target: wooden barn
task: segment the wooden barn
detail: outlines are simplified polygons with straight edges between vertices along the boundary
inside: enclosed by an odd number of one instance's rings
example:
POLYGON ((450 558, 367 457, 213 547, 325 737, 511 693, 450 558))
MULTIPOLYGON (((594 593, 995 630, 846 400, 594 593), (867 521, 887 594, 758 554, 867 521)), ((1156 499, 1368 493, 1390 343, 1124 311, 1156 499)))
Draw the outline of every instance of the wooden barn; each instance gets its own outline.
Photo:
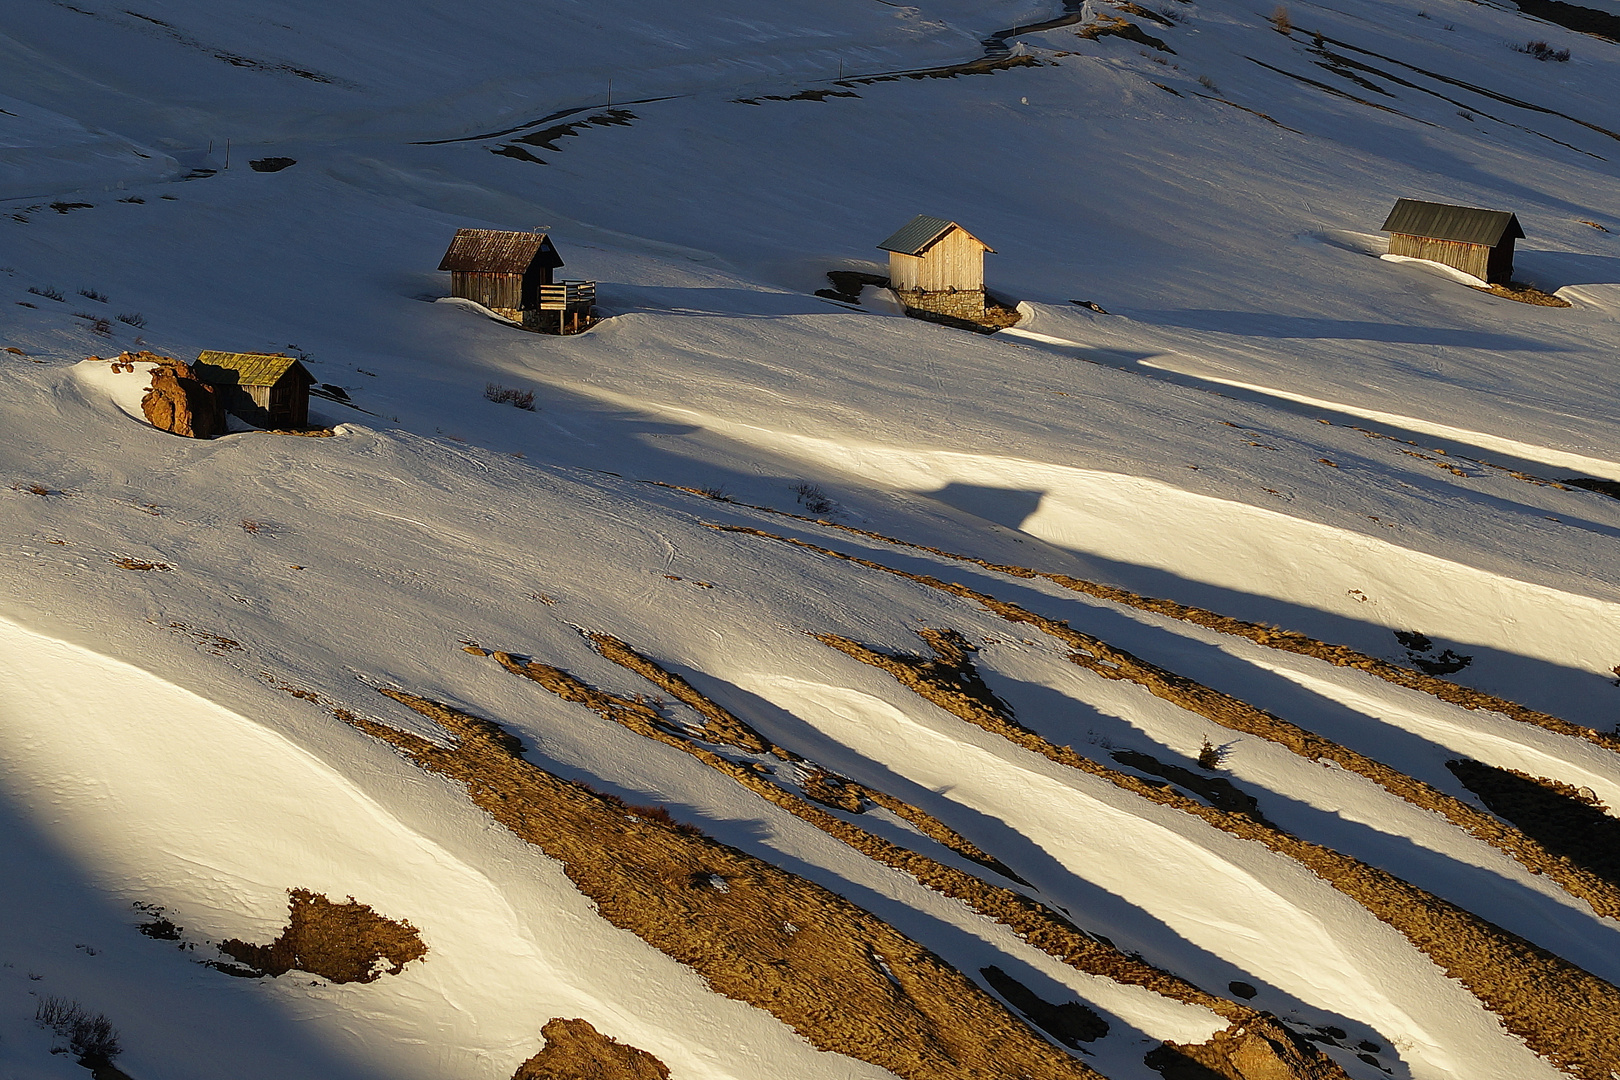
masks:
POLYGON ((1391 233, 1389 253, 1436 262, 1462 271, 1490 284, 1508 284, 1512 279, 1515 240, 1525 236, 1514 213, 1428 202, 1403 198, 1398 200, 1382 227, 1383 231, 1391 233))
POLYGON ((475 229, 459 229, 438 268, 451 273, 451 295, 473 301, 528 328, 553 333, 574 333, 589 326, 595 297, 594 281, 554 281, 554 271, 564 264, 547 234, 475 229))
POLYGON ((889 253, 890 283, 907 307, 970 319, 980 319, 985 315, 984 254, 994 250, 950 220, 918 215, 878 246, 889 253))
POLYGON ((210 351, 201 352, 192 367, 196 378, 216 388, 226 411, 257 427, 275 429, 300 429, 308 426, 309 391, 315 380, 297 359, 281 354, 210 351))

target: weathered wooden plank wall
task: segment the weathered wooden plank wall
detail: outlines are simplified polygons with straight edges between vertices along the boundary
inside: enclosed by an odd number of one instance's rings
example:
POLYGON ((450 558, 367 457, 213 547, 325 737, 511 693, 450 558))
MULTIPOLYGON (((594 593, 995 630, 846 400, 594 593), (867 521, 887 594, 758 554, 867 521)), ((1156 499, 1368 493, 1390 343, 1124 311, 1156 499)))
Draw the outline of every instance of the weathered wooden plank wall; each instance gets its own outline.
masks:
MULTIPOLYGON (((1454 267, 1483 280, 1491 280, 1491 248, 1452 241, 1397 234, 1391 234, 1389 250, 1391 254, 1423 259, 1454 267)), ((1511 264, 1511 242, 1509 242, 1509 264, 1511 264)))
POLYGON ((896 289, 938 291, 953 287, 959 290, 979 290, 983 288, 983 246, 962 230, 954 229, 919 257, 890 252, 890 285, 896 289))

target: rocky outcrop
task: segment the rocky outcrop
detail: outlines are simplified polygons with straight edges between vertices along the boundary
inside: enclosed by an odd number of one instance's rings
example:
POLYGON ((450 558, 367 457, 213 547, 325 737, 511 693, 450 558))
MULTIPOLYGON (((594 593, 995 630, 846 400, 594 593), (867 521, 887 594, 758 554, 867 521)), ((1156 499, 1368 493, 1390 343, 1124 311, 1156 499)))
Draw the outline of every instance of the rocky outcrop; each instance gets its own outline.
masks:
POLYGON ((196 379, 189 365, 173 358, 162 358, 152 374, 152 383, 142 400, 142 410, 147 420, 161 430, 191 438, 212 438, 225 433, 225 413, 214 388, 196 379))

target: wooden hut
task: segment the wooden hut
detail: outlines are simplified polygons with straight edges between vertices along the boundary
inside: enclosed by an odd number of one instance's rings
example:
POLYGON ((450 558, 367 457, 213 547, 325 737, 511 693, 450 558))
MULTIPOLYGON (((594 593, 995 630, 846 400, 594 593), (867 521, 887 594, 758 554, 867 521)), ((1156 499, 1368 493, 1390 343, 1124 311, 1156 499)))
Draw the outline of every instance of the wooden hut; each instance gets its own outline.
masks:
POLYGON ((1436 262, 1455 268, 1491 284, 1506 284, 1512 280, 1515 239, 1525 236, 1515 215, 1509 212, 1450 205, 1402 198, 1398 200, 1381 229, 1391 234, 1388 253, 1436 262))
POLYGON ((473 301, 531 329, 557 333, 577 332, 589 325, 595 296, 594 281, 554 281, 553 272, 564 264, 547 234, 475 229, 459 229, 438 268, 451 273, 451 295, 473 301))
POLYGON ((994 250, 953 221, 918 215, 878 246, 889 253, 890 284, 908 307, 969 319, 981 319, 985 313, 983 255, 994 250))
POLYGON ((226 411, 257 427, 276 429, 295 429, 308 427, 309 390, 315 380, 297 359, 281 354, 209 351, 201 351, 192 369, 197 379, 216 388, 226 411))

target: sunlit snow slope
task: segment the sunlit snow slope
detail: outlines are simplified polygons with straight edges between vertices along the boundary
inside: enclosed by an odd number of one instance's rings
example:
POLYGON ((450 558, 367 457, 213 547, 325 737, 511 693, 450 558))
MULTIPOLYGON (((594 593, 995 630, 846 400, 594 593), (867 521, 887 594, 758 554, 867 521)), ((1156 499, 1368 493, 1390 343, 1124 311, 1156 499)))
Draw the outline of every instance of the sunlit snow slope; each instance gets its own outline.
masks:
MULTIPOLYGON (((394 691, 499 723, 534 768, 626 801, 628 820, 658 836, 657 813, 844 898, 974 984, 978 1011, 1085 1075, 1153 1080, 1171 1042, 1230 1080, 1620 1076, 1620 821, 1620 501, 1615 355, 1620 351, 1620 44, 1492 2, 1289 3, 990 0, 430 5, 12 0, 0 14, 0 920, 0 1080, 115 1075, 34 1018, 50 998, 111 1020, 129 1078, 510 1078, 562 1016, 657 1057, 675 1080, 920 1076, 841 1029, 836 984, 820 1026, 763 1003, 629 921, 573 866, 476 800, 495 797, 407 752, 453 741, 394 691), (156 431, 140 413, 148 366, 116 371, 103 358, 145 349, 189 360, 203 349, 295 352, 326 390, 311 409, 326 438, 244 431, 201 443, 156 431), (531 335, 449 302, 438 260, 457 227, 550 231, 571 277, 597 280, 601 322, 577 337, 531 335), (887 273, 876 244, 918 212, 957 220, 989 244, 988 285, 1021 319, 991 335, 906 318, 874 287, 856 305, 817 295, 833 269, 887 273), (232 970, 218 943, 275 939, 294 888, 364 904, 419 931, 427 956, 366 983, 232 970), (1398 196, 1512 210, 1524 226, 1515 276, 1570 306, 1529 306, 1386 253, 1379 225, 1398 196), (1293 1074, 1205 1054, 1244 1027, 1280 1033, 1293 1074), (558 667, 621 704, 586 703, 502 668, 558 667), (1108 1033, 1068 1039, 1030 999, 1092 1010, 1108 1033), (593 633, 623 641, 666 679, 613 662, 593 633), (827 795, 823 769, 888 802, 827 795), (534 393, 532 412, 488 399, 490 385, 534 393), (638 701, 660 718, 644 731, 612 718, 638 701), (723 712, 762 741, 715 739, 723 712)), ((907 982, 877 954, 867 976, 904 1006, 907 982)), ((714 954, 750 953, 718 928, 714 954)))

